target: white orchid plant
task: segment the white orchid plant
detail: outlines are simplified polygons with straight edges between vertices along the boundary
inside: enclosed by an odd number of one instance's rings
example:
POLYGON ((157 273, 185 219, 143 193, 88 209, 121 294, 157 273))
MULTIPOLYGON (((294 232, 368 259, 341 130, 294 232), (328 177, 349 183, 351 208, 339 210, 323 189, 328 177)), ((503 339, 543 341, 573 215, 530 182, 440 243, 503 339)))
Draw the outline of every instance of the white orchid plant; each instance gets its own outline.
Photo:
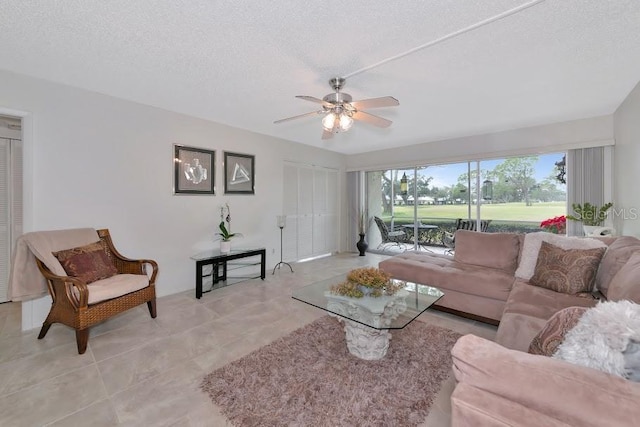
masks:
POLYGON ((231 240, 231 238, 236 237, 240 237, 243 235, 240 233, 231 233, 231 223, 230 208, 227 202, 225 205, 220 207, 220 218, 219 229, 220 231, 216 234, 220 236, 222 240, 226 242, 231 240))

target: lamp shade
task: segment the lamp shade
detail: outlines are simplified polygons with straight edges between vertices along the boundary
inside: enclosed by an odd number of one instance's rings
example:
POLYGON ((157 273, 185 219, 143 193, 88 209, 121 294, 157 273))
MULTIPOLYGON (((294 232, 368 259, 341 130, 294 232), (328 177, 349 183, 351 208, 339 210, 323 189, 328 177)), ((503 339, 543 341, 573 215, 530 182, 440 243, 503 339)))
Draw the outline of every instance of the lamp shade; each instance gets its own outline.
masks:
POLYGON ((344 113, 343 112, 340 116, 340 120, 339 125, 341 131, 345 132, 349 130, 353 124, 353 119, 348 115, 344 113))
POLYGON ((278 215, 277 218, 277 226, 280 228, 284 228, 286 225, 286 215, 278 215))
POLYGON ((328 113, 322 120, 322 124, 324 129, 331 132, 333 129, 337 118, 335 114, 333 113, 328 113))

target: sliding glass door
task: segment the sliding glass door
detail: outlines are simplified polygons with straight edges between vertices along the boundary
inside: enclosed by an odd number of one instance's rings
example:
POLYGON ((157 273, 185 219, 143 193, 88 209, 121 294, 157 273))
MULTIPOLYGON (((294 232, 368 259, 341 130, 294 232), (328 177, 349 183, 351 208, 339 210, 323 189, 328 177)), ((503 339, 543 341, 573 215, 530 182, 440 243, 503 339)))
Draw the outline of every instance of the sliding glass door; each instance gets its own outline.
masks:
POLYGON ((489 231, 510 231, 523 232, 540 231, 540 223, 546 219, 564 215, 566 211, 566 184, 558 180, 560 175, 557 164, 562 164, 564 152, 534 156, 526 156, 438 165, 421 166, 405 169, 392 169, 367 173, 367 207, 370 217, 379 217, 389 232, 405 232, 395 243, 386 241, 385 232, 373 223, 368 237, 371 250, 404 250, 408 249, 423 250, 443 245, 443 238, 446 232, 454 232, 460 220, 476 221, 476 229, 484 229, 485 222, 489 222, 489 231))

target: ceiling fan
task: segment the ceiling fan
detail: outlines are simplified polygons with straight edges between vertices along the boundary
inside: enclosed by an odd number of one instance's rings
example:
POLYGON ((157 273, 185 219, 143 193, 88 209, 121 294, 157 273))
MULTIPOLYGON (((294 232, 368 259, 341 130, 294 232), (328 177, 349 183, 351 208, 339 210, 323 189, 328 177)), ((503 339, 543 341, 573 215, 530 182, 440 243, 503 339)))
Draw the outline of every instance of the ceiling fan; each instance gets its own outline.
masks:
POLYGON ((381 128, 389 127, 393 122, 381 117, 362 111, 366 109, 384 107, 399 106, 398 100, 390 96, 353 101, 351 95, 339 91, 345 86, 345 79, 340 77, 329 79, 329 84, 335 92, 327 95, 321 99, 310 96, 295 96, 298 98, 317 103, 322 105, 322 109, 315 111, 275 121, 274 124, 314 115, 324 115, 322 120, 323 130, 322 139, 328 139, 332 138, 334 133, 345 132, 349 130, 353 124, 353 120, 359 120, 381 128))

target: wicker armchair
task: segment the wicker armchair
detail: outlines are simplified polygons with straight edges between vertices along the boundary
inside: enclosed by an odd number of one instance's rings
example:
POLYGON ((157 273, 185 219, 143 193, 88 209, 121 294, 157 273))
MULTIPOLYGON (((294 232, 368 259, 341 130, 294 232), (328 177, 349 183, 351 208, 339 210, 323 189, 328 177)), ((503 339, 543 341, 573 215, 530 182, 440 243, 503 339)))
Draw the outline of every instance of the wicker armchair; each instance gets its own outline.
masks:
POLYGON ((39 334, 38 339, 44 338, 53 323, 61 323, 75 329, 76 333, 77 346, 79 354, 85 353, 88 342, 90 327, 120 313, 146 302, 152 319, 156 317, 156 303, 155 282, 159 267, 155 261, 146 259, 138 260, 129 259, 123 256, 114 248, 108 229, 97 230, 100 243, 103 247, 109 259, 117 269, 117 274, 112 277, 94 282, 88 285, 76 277, 55 275, 43 262, 36 258, 37 266, 46 279, 49 292, 52 298, 52 306, 39 334), (145 277, 142 288, 134 291, 90 303, 95 297, 91 299, 92 287, 96 293, 99 286, 101 294, 108 288, 107 295, 117 293, 119 289, 127 289, 126 282, 131 280, 142 282, 139 278, 128 275, 142 275, 147 276, 146 270, 148 265, 152 267, 152 273, 150 278, 145 277))
MULTIPOLYGON (((455 247, 455 233, 451 233, 445 231, 442 238, 442 242, 447 249, 444 254, 453 254, 455 247)), ((476 231, 477 225, 476 220, 458 218, 456 221, 456 231, 460 229, 474 231, 476 231)), ((481 226, 480 232, 486 232, 491 221, 492 220, 480 220, 481 226)))

